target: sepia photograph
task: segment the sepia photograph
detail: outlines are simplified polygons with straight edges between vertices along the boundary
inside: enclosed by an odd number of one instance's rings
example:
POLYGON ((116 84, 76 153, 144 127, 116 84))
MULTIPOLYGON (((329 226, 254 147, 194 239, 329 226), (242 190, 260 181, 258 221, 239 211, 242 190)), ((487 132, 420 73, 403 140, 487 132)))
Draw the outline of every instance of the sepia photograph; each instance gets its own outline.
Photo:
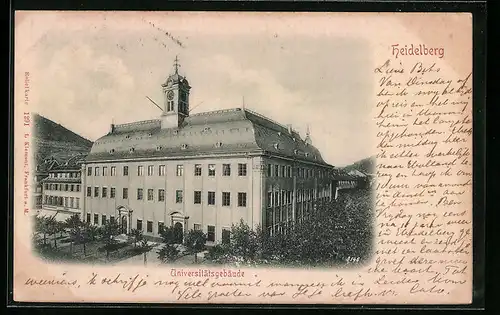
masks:
POLYGON ((236 36, 220 35, 210 38, 196 34, 179 34, 177 38, 161 28, 161 21, 144 21, 145 29, 126 36, 102 28, 97 34, 83 34, 76 39, 73 33, 58 30, 48 35, 39 45, 42 73, 53 74, 49 81, 36 83, 38 88, 45 90, 40 96, 40 113, 33 113, 33 148, 36 171, 34 178, 33 248, 42 259, 72 263, 270 266, 355 266, 371 259, 373 238, 373 203, 374 156, 370 156, 370 131, 363 127, 371 112, 366 100, 372 90, 360 73, 370 57, 367 50, 352 54, 353 48, 362 44, 340 38, 328 43, 321 40, 308 40, 306 48, 293 37, 281 37, 277 34, 236 36), (350 93, 353 81, 361 89, 357 94, 350 93), (337 113, 336 117, 325 117, 325 112, 337 113), (325 83, 332 80, 339 83, 333 86, 325 83))
POLYGON ((335 13, 331 12, 17 11, 15 15, 14 159, 13 300, 22 302, 103 303, 295 304, 470 304, 473 298, 472 141, 473 130, 472 15, 468 13, 335 13))

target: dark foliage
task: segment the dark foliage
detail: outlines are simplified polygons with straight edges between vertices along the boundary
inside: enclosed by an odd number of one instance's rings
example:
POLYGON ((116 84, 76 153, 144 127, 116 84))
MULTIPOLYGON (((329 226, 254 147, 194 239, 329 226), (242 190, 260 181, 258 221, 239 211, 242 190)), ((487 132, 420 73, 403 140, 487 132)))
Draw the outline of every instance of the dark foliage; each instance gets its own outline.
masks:
POLYGON ((342 264, 347 263, 362 263, 370 257, 372 236, 372 206, 371 189, 352 189, 341 193, 337 201, 316 204, 310 216, 290 227, 283 233, 270 236, 265 234, 258 228, 254 231, 243 222, 233 226, 231 233, 231 243, 227 245, 217 245, 210 250, 206 258, 212 262, 228 264, 237 263, 252 265, 258 264, 309 265, 313 266, 342 264))
POLYGON ((191 253, 194 253, 194 258, 196 264, 197 261, 197 254, 205 248, 205 244, 207 240, 207 237, 205 233, 204 233, 200 230, 191 230, 186 234, 185 239, 185 245, 191 253))
POLYGON ((172 244, 165 244, 158 252, 157 251, 159 260, 163 263, 167 263, 175 261, 178 257, 179 252, 176 247, 172 244))
POLYGON ((164 228, 161 232, 162 242, 166 244, 171 244, 169 245, 175 244, 177 240, 177 236, 175 232, 173 227, 164 227, 164 228))
POLYGON ((130 233, 130 234, 133 238, 134 242, 134 248, 138 247, 137 246, 137 243, 143 240, 143 231, 141 230, 136 229, 132 229, 130 233))
POLYGON ((103 248, 106 252, 106 259, 109 259, 109 255, 111 251, 113 251, 117 249, 117 241, 115 240, 115 236, 119 234, 119 227, 117 221, 109 219, 100 229, 101 240, 102 240, 104 244, 103 248))

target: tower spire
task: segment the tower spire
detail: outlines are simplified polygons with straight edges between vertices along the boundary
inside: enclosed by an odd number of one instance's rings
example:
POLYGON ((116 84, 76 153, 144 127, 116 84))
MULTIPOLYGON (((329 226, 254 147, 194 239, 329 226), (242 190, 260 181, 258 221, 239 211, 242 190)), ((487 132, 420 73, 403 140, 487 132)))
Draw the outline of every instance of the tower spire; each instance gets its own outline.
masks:
POLYGON ((242 98, 242 108, 245 109, 245 99, 243 95, 242 98))
POLYGON ((174 66, 175 74, 178 74, 178 68, 180 67, 179 62, 177 54, 174 61, 174 66))

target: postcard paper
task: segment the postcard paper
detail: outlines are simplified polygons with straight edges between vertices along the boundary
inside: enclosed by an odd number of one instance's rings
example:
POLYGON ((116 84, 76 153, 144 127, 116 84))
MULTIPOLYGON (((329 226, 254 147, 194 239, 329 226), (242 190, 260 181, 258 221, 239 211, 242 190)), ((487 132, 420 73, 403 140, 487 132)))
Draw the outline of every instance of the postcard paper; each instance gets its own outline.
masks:
POLYGON ((112 12, 18 11, 15 15, 14 275, 14 300, 24 302, 180 303, 239 304, 469 304, 472 298, 472 15, 459 13, 364 13, 112 12))

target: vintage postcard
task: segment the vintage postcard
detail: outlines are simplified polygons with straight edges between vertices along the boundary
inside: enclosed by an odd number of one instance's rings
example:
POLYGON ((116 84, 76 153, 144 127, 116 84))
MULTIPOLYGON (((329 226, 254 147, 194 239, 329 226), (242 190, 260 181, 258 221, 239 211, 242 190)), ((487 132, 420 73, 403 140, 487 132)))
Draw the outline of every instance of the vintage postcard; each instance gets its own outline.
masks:
POLYGON ((15 176, 13 290, 14 301, 37 302, 298 304, 471 304, 472 296, 472 14, 462 13, 311 13, 19 11, 15 13, 15 176))

